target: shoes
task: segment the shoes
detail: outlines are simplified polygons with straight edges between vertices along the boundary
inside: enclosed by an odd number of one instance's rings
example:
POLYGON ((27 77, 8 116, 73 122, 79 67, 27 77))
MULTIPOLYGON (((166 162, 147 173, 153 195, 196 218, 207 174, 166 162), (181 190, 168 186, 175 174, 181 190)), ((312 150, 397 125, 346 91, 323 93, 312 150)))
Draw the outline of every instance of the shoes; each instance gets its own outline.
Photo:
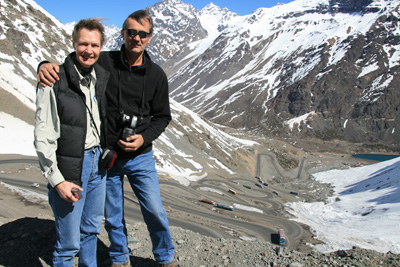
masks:
POLYGON ((172 262, 165 264, 158 264, 159 267, 176 267, 175 263, 173 260, 172 262))
POLYGON ((111 267, 130 267, 131 265, 129 259, 126 263, 120 264, 111 264, 111 267))

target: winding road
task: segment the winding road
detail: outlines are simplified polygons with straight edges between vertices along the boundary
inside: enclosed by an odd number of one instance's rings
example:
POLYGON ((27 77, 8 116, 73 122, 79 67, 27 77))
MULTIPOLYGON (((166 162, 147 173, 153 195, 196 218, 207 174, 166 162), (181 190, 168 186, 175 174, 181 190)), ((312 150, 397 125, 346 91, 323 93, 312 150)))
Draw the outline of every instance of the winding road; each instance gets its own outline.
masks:
MULTIPOLYGON (((287 245, 289 249, 298 249, 305 234, 304 228, 300 225, 284 216, 283 206, 286 201, 285 193, 277 195, 273 192, 278 189, 265 186, 261 188, 254 185, 259 181, 253 177, 239 177, 227 178, 218 177, 214 178, 206 178, 187 186, 182 185, 174 181, 160 179, 160 187, 164 206, 167 212, 170 224, 208 236, 222 238, 240 238, 248 240, 254 239, 277 243, 277 232, 279 228, 284 228, 287 238, 287 245), (221 209, 209 204, 198 201, 201 199, 208 199, 220 204, 236 206, 233 211, 221 209), (228 193, 229 189, 235 190, 236 194, 228 193), (250 185, 250 190, 242 185, 250 185)), ((33 157, 25 157, 5 160, 0 160, 0 170, 7 169, 16 169, 14 171, 0 173, 0 180, 7 184, 35 192, 40 194, 47 195, 46 182, 39 170, 37 158, 33 157), (39 183, 39 188, 32 187, 31 183, 39 183)), ((286 173, 277 163, 274 157, 268 154, 262 154, 257 157, 256 175, 267 181, 277 176, 292 175, 292 173, 286 173)), ((124 185, 125 195, 125 216, 127 223, 143 222, 138 202, 127 180, 124 185)), ((297 177, 301 177, 304 159, 298 169, 297 177)))

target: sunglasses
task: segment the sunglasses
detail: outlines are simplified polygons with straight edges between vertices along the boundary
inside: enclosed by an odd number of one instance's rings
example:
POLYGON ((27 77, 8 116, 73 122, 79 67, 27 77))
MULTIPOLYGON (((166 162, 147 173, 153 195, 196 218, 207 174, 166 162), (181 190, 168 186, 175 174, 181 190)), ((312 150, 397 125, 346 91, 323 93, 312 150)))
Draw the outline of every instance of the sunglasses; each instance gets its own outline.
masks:
POLYGON ((150 36, 150 33, 144 31, 140 31, 138 32, 137 30, 131 29, 125 29, 125 30, 129 36, 133 38, 137 35, 142 39, 146 38, 150 36))

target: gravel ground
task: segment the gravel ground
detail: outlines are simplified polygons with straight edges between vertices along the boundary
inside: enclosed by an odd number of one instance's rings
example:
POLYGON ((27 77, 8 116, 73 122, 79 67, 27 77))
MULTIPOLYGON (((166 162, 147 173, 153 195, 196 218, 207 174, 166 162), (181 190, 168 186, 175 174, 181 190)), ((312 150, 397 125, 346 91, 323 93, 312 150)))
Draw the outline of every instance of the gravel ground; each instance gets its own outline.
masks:
MULTIPOLYGON (((218 239, 205 236, 176 227, 171 227, 171 232, 176 248, 175 260, 178 266, 187 267, 232 266, 288 266, 293 267, 308 266, 312 267, 339 266, 400 266, 400 255, 389 253, 384 254, 363 249, 355 248, 345 251, 339 251, 328 254, 323 254, 315 251, 305 254, 295 251, 290 251, 284 247, 265 242, 255 241, 247 241, 236 239, 218 239)), ((27 217, 15 220, 2 220, 0 228, 0 266, 50 266, 53 245, 55 240, 54 222, 49 215, 37 217, 27 217)), ((142 222, 137 224, 128 226, 129 246, 131 250, 131 266, 144 267, 158 266, 152 257, 150 240, 146 227, 142 222)), ((109 260, 107 254, 108 239, 104 229, 99 237, 98 248, 98 266, 109 266, 109 260)))

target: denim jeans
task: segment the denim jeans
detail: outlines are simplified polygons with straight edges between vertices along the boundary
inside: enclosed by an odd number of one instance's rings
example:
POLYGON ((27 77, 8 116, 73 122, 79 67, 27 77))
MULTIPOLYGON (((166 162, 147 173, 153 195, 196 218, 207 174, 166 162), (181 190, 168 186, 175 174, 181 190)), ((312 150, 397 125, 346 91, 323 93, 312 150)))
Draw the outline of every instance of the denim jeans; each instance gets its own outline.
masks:
POLYGON ((97 267, 96 255, 97 245, 97 234, 100 234, 101 223, 104 216, 104 209, 106 182, 106 171, 98 173, 98 160, 101 154, 101 149, 97 147, 91 149, 85 150, 81 180, 83 190, 81 199, 75 203, 70 203, 61 199, 56 189, 48 185, 49 189, 48 195, 50 205, 54 213, 56 229, 56 240, 55 249, 53 253, 53 266, 67 266, 72 267, 75 256, 79 253, 79 266, 84 266, 97 267))
POLYGON ((108 233, 111 244, 109 248, 110 257, 113 264, 121 264, 126 262, 129 258, 129 251, 127 245, 127 234, 124 217, 124 205, 123 178, 125 174, 139 202, 144 220, 149 231, 153 247, 153 254, 157 262, 161 264, 169 263, 173 260, 174 252, 174 246, 172 242, 165 210, 162 205, 155 163, 153 156, 153 151, 150 152, 140 155, 133 159, 117 159, 113 168, 108 171, 105 210, 105 227, 108 233))

